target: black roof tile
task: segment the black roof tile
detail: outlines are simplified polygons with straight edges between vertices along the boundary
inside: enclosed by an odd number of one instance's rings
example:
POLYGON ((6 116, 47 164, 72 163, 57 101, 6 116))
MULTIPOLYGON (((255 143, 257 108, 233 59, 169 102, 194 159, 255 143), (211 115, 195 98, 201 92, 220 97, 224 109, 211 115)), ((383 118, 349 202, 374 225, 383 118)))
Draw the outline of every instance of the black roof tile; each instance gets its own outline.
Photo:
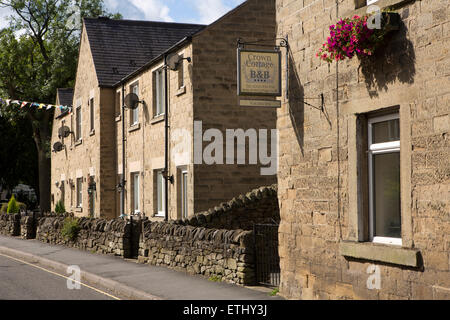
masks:
POLYGON ((58 88, 57 91, 58 96, 60 105, 67 106, 72 106, 73 101, 74 89, 70 88, 58 88))
POLYGON ((84 22, 93 57, 99 83, 100 86, 112 86, 150 61, 163 53, 168 49, 181 40, 194 34, 203 29, 204 25, 146 21, 116 20, 105 18, 85 18, 84 22))

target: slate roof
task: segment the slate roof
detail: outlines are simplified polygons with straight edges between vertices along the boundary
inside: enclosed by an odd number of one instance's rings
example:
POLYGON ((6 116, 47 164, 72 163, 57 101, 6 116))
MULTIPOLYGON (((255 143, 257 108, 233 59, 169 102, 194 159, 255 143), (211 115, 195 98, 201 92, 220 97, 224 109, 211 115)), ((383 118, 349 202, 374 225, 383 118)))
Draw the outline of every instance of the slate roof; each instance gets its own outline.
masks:
POLYGON ((73 101, 74 89, 70 88, 61 88, 57 89, 57 91, 58 96, 60 105, 68 106, 72 106, 73 101))
POLYGON ((203 29, 205 25, 144 21, 118 20, 103 18, 85 18, 84 22, 93 57, 99 83, 103 87, 111 87, 118 82, 167 50, 179 41, 196 33, 203 29))

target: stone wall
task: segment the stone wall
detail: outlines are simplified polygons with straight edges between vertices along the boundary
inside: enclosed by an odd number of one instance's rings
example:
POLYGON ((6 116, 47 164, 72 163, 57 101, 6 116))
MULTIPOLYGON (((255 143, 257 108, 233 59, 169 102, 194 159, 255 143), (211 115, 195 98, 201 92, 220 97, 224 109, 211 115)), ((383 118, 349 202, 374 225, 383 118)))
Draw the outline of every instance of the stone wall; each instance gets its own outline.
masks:
MULTIPOLYGON (((326 41, 330 32, 328 28, 339 20, 336 16, 336 0, 277 0, 278 37, 289 37, 290 52, 289 97, 278 112, 278 126, 280 133, 280 142, 278 183, 281 214, 280 237, 281 279, 281 295, 293 299, 426 299, 450 298, 450 222, 449 218, 450 196, 450 131, 450 57, 447 52, 450 45, 450 7, 448 1, 426 0, 419 1, 381 0, 374 4, 381 6, 392 5, 401 18, 401 29, 390 34, 378 53, 363 62, 356 57, 339 63, 338 74, 335 61, 331 65, 316 58, 316 53, 326 41), (368 241, 363 219, 367 211, 364 198, 367 186, 360 178, 369 170, 361 169, 367 150, 359 150, 364 117, 386 109, 391 112, 395 107, 400 111, 401 169, 402 246, 374 245, 368 241), (413 250, 419 251, 424 260, 415 267, 404 265, 407 261, 388 262, 394 255, 415 257, 413 250), (379 289, 367 286, 371 270, 376 270, 382 280, 379 289), (318 100, 305 99, 318 97, 323 92, 325 100, 324 112, 317 110, 303 102, 319 106, 318 100)), ((338 17, 350 17, 366 13, 367 7, 356 10, 354 0, 339 1, 338 17)))
POLYGON ((233 229, 253 230, 253 224, 271 224, 280 222, 280 216, 277 192, 277 184, 269 187, 263 187, 254 190, 244 195, 236 197, 229 201, 207 211, 199 213, 186 221, 187 225, 218 229, 233 229))
POLYGON ((130 258, 137 255, 138 243, 138 239, 140 232, 140 223, 134 221, 132 229, 130 224, 123 220, 107 220, 101 219, 79 218, 80 232, 74 241, 65 239, 61 233, 64 223, 65 217, 46 217, 39 220, 37 231, 37 239, 46 243, 67 246, 102 254, 108 254, 130 258))
POLYGON ((0 213, 0 234, 4 235, 13 236, 19 236, 20 234, 20 214, 11 215, 11 214, 2 213, 1 215, 0 213))
POLYGON ((36 237, 36 232, 38 221, 39 218, 35 218, 32 216, 25 216, 20 219, 20 235, 22 239, 27 239, 25 240, 31 239, 35 239, 36 237))
POLYGON ((199 228, 174 224, 145 221, 143 225, 143 232, 140 243, 139 256, 140 262, 158 266, 165 266, 180 271, 211 277, 216 277, 226 282, 244 285, 253 284, 255 280, 253 248, 253 232, 240 230, 226 230, 199 228))

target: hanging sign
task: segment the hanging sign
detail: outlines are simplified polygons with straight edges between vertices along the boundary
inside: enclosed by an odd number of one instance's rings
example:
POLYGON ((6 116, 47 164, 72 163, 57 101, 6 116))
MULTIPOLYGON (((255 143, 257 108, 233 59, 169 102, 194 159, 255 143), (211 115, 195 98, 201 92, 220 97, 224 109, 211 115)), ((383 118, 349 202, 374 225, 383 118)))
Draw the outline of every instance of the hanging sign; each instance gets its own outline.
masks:
POLYGON ((238 96, 266 96, 279 97, 282 95, 281 88, 281 52, 278 50, 258 50, 238 48, 238 96))

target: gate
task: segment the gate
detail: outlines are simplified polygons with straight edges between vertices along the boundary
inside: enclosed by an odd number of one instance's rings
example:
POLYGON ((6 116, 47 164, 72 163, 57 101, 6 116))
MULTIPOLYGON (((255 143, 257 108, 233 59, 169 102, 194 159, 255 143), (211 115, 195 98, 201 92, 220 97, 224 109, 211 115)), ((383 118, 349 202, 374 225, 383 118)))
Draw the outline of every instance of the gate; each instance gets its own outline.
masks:
POLYGON ((279 225, 273 224, 274 225, 266 224, 258 224, 254 226, 255 254, 255 264, 256 282, 259 284, 265 285, 273 287, 278 287, 280 284, 280 261, 278 249, 278 233, 279 225))

